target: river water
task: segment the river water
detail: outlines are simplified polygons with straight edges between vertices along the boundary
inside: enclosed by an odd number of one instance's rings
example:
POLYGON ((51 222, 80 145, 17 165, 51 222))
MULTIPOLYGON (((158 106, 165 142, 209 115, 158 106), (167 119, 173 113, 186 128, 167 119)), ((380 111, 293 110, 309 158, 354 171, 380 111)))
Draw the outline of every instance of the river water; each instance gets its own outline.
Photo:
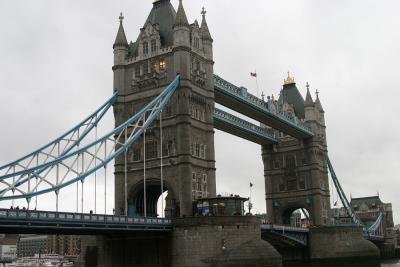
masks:
POLYGON ((400 260, 386 260, 379 262, 375 262, 370 260, 362 262, 362 261, 357 260, 357 262, 334 262, 312 263, 297 263, 299 262, 293 263, 286 263, 282 266, 284 267, 400 267, 400 260))

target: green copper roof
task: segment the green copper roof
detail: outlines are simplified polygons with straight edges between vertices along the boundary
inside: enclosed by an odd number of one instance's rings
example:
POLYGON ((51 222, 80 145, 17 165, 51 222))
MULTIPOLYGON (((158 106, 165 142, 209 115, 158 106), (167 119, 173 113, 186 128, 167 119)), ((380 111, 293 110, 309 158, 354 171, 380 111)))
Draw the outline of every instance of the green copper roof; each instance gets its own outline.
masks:
POLYGON ((305 118, 304 104, 304 100, 302 96, 297 88, 295 83, 291 83, 289 84, 285 84, 282 89, 281 94, 278 100, 279 103, 282 103, 284 98, 286 102, 293 105, 295 112, 296 116, 301 119, 305 118))
POLYGON ((149 22, 153 24, 158 24, 161 38, 162 46, 173 46, 173 27, 175 20, 176 16, 176 12, 174 8, 170 2, 170 0, 160 0, 153 3, 153 7, 147 19, 145 24, 149 22))
MULTIPOLYGON (((160 0, 153 3, 153 7, 143 27, 148 23, 151 23, 152 25, 157 24, 159 25, 159 29, 161 41, 161 46, 164 47, 173 46, 173 27, 175 20, 176 16, 176 12, 174 8, 170 2, 170 0, 160 0)), ((129 45, 129 56, 138 56, 138 39, 137 41, 129 45)))

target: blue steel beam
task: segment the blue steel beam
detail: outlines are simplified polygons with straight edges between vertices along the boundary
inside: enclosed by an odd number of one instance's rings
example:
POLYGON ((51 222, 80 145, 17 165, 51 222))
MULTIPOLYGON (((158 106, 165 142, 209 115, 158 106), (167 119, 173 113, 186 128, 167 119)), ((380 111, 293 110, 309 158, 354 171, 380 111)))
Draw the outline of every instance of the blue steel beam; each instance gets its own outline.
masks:
POLYGON ((255 143, 263 145, 270 144, 274 144, 279 141, 276 139, 272 130, 260 127, 245 120, 237 117, 233 115, 219 109, 214 109, 214 127, 217 129, 245 139, 255 143))
POLYGON ((83 132, 76 136, 76 140, 71 141, 67 143, 66 147, 64 147, 62 152, 59 156, 65 155, 75 148, 79 146, 82 141, 91 131, 95 127, 96 127, 112 105, 114 104, 117 98, 117 94, 115 94, 94 112, 83 120, 78 124, 64 134, 40 148, 10 163, 0 167, 0 170, 6 173, 2 175, 0 171, 0 180, 0 181, 11 177, 27 175, 33 175, 40 173, 44 170, 42 167, 46 162, 48 163, 53 161, 55 159, 48 160, 43 163, 35 165, 34 160, 35 157, 41 155, 46 155, 46 149, 53 149, 68 137, 73 138, 69 135, 76 135, 77 131, 86 125, 88 126, 83 132), (28 167, 23 167, 23 161, 28 161, 28 167), (14 166, 18 168, 22 168, 22 170, 18 170, 16 171, 12 169, 14 166))
POLYGON ((129 217, 124 216, 97 214, 88 214, 64 212, 39 211, 33 210, 20 210, 0 209, 0 231, 3 233, 39 233, 44 234, 48 233, 65 234, 95 234, 120 233, 127 234, 135 232, 168 232, 172 230, 172 223, 170 219, 160 218, 129 217))
POLYGON ((366 226, 359 217, 354 210, 347 198, 342 188, 338 178, 336 175, 335 171, 331 162, 329 158, 328 157, 327 162, 328 168, 331 175, 332 180, 334 183, 336 189, 341 200, 342 204, 345 208, 348 214, 352 219, 353 223, 360 226, 364 226, 363 227, 364 236, 375 236, 375 231, 378 229, 382 222, 383 216, 383 215, 382 211, 372 225, 367 228, 366 226))
MULTIPOLYGON (((0 200, 23 199, 21 198, 29 199, 34 196, 45 194, 51 192, 55 192, 79 181, 84 181, 89 176, 105 166, 111 161, 126 151, 133 143, 137 141, 147 128, 154 122, 170 99, 172 95, 178 87, 180 82, 180 75, 177 75, 175 79, 171 83, 161 94, 154 99, 141 110, 125 122, 107 134, 95 141, 85 146, 80 149, 59 157, 52 161, 41 165, 40 169, 44 168, 45 169, 59 164, 64 167, 66 165, 65 161, 73 159, 80 155, 87 154, 88 156, 92 156, 92 164, 96 155, 88 150, 103 146, 108 141, 112 140, 115 144, 115 150, 103 159, 97 161, 97 165, 91 166, 81 173, 77 171, 73 172, 74 178, 62 182, 58 184, 54 184, 47 188, 34 191, 26 192, 22 190, 18 190, 15 183, 8 181, 8 187, 0 191, 0 200), (128 131, 128 127, 131 132, 128 139, 121 143, 121 140, 114 140, 115 136, 122 138, 122 134, 128 131), (10 191, 15 191, 21 193, 17 195, 4 195, 10 191), (143 125, 139 125, 139 124, 144 121, 143 125), (149 111, 150 115, 146 116, 149 111), (134 127, 134 131, 130 129, 134 127)), ((67 171, 70 172, 76 162, 75 160, 67 171)), ((35 177, 29 177, 32 179, 35 177)))
POLYGON ((220 104, 245 115, 260 122, 284 133, 300 139, 312 137, 314 135, 311 129, 300 121, 297 117, 290 117, 278 112, 273 112, 269 106, 268 103, 247 92, 245 89, 238 87, 216 75, 214 75, 214 83, 215 101, 220 104))

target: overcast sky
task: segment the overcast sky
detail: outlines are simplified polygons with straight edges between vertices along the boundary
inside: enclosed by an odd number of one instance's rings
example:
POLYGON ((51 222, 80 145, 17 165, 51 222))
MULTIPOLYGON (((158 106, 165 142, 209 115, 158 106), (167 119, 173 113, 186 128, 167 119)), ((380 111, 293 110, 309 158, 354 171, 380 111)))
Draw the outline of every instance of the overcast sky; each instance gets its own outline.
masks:
MULTIPOLYGON (((320 98, 326 113, 327 135, 329 154, 347 196, 360 197, 380 194, 382 201, 393 203, 395 222, 400 224, 400 178, 398 173, 400 141, 399 107, 400 91, 400 37, 399 0, 374 1, 370 0, 283 0, 279 1, 261 0, 243 1, 221 0, 183 0, 189 21, 201 20, 201 7, 206 6, 208 24, 214 40, 215 73, 238 85, 244 85, 255 93, 255 81, 249 75, 250 71, 258 70, 260 88, 268 95, 278 95, 287 70, 293 75, 302 94, 305 95, 305 83, 309 82, 313 91, 320 90, 320 98)), ((128 40, 135 40, 152 6, 151 0, 89 0, 83 1, 55 0, 0 0, 0 166, 40 146, 68 129, 106 100, 112 94, 112 70, 113 56, 112 45, 117 31, 119 11, 124 12, 124 25, 128 40)), ((256 212, 265 212, 263 167, 258 146, 216 130, 217 191, 249 196, 248 183, 250 179, 255 184, 253 194, 256 212)), ((71 210, 75 207, 69 195, 65 193, 62 208, 71 210)), ((42 202, 39 207, 48 209, 49 202, 42 202)), ((114 204, 110 193, 110 207, 114 204)), ((109 128, 114 122, 109 118, 109 128)), ((172 3, 177 7, 177 0, 172 3)))

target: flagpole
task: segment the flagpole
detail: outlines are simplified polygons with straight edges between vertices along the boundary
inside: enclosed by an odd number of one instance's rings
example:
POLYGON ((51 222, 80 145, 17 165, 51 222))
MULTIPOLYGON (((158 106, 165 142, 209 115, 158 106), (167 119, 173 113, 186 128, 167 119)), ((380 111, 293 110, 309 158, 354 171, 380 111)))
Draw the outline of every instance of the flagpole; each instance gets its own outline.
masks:
POLYGON ((253 184, 252 184, 250 180, 249 185, 250 189, 249 187, 250 190, 249 201, 248 207, 249 209, 249 213, 251 213, 252 205, 251 201, 252 191, 253 184))
POLYGON ((258 77, 256 69, 255 71, 256 77, 255 75, 256 81, 256 85, 257 95, 257 99, 259 97, 259 93, 258 82, 258 77))

